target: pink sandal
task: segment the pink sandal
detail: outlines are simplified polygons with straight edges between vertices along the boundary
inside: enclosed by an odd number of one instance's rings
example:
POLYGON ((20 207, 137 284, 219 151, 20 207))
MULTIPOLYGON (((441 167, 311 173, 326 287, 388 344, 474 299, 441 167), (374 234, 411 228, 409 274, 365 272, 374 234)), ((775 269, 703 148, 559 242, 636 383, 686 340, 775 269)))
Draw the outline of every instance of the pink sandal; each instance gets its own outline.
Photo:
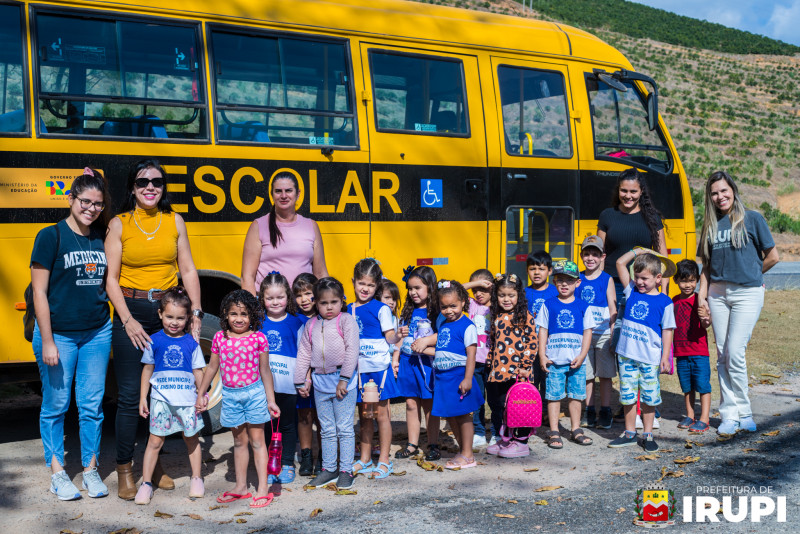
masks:
POLYGON ((470 459, 466 457, 461 454, 458 454, 452 459, 447 462, 445 468, 450 470, 465 469, 476 467, 477 463, 474 457, 470 459), (463 459, 463 463, 456 460, 459 458, 463 459))
POLYGON ((250 505, 250 508, 262 508, 268 506, 273 501, 274 497, 274 493, 270 493, 265 496, 253 497, 253 501, 250 505), (263 503, 258 502, 265 500, 267 501, 263 503))

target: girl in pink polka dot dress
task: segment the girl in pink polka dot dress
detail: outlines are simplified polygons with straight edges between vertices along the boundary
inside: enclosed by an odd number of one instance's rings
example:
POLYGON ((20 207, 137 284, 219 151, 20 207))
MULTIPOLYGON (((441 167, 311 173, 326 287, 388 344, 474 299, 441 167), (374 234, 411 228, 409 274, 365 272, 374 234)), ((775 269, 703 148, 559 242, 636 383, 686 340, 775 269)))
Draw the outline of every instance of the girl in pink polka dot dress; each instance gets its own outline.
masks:
MULTIPOLYGON (((216 499, 222 503, 254 497, 250 507, 257 508, 267 506, 272 500, 273 494, 269 493, 267 466, 268 456, 264 433, 264 425, 271 417, 280 417, 280 411, 275 401, 272 373, 270 369, 267 337, 260 331, 263 314, 257 299, 246 290, 237 290, 230 293, 223 299, 220 315, 221 330, 213 337, 210 360, 198 391, 205 392, 219 369, 223 387, 220 422, 223 426, 232 428, 234 444, 235 487, 216 499), (250 457, 248 443, 252 448, 258 479, 258 486, 255 497, 247 490, 247 471, 250 457)), ((199 395, 197 409, 204 409, 207 398, 199 395)))

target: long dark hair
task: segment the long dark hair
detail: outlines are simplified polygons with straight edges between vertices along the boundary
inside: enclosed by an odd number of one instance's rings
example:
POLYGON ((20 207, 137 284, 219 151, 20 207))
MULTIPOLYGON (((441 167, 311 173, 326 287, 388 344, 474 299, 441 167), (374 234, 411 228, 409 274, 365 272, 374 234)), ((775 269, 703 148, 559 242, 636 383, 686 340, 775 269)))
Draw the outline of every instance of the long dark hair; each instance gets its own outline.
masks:
POLYGON ((75 178, 70 188, 70 194, 77 202, 77 197, 82 193, 88 189, 94 189, 101 193, 103 198, 104 208, 95 220, 90 226, 90 228, 100 232, 104 238, 107 227, 112 215, 111 199, 106 180, 102 173, 98 170, 87 167, 84 174, 75 178))
MULTIPOLYGON (((275 248, 277 248, 278 242, 283 240, 283 236, 277 224, 275 208, 275 202, 273 197, 273 202, 269 214, 268 221, 268 225, 270 237, 270 244, 275 248)), ((295 175, 288 172, 281 172, 274 177, 272 183, 273 184, 277 181, 283 179, 290 179, 294 184, 295 189, 299 194, 299 184, 295 175)))
MULTIPOLYGON (((439 314, 439 307, 437 295, 437 278, 433 268, 426 266, 417 266, 410 272, 406 284, 406 288, 412 278, 419 278, 426 286, 428 293, 428 297, 426 305, 427 309, 427 319, 434 325, 439 314)), ((415 308, 414 304, 407 292, 401 315, 401 320, 404 324, 408 324, 415 308)))
POLYGON ((500 307, 499 302, 498 293, 501 288, 512 288, 517 294, 517 303, 511 312, 513 314, 512 323, 514 327, 524 330, 527 322, 527 315, 528 311, 526 294, 520 277, 513 273, 508 273, 504 274, 498 274, 494 279, 494 286, 492 291, 491 304, 491 313, 494 320, 492 326, 492 334, 495 334, 497 318, 503 314, 508 312, 500 307))
POLYGON ((128 194, 122 207, 122 212, 134 211, 136 207, 135 188, 135 182, 141 172, 149 168, 157 169, 162 176, 164 183, 161 196, 156 207, 163 213, 170 213, 173 211, 168 196, 167 188, 168 180, 168 176, 158 160, 150 158, 139 161, 129 171, 127 183, 127 190, 128 194))
POLYGON ((666 227, 663 216, 653 203, 644 174, 632 168, 623 171, 619 174, 613 194, 612 199, 612 204, 613 208, 618 210, 620 205, 619 192, 621 182, 626 181, 634 181, 638 183, 641 193, 639 200, 639 205, 642 216, 649 230, 651 239, 649 246, 652 250, 659 251, 660 249, 659 230, 666 227))
POLYGON ((259 291, 258 299, 260 304, 264 307, 264 297, 265 293, 269 287, 276 286, 280 287, 285 291, 287 298, 287 303, 286 310, 289 314, 296 315, 297 313, 297 305, 287 278, 277 271, 272 271, 262 280, 259 291))

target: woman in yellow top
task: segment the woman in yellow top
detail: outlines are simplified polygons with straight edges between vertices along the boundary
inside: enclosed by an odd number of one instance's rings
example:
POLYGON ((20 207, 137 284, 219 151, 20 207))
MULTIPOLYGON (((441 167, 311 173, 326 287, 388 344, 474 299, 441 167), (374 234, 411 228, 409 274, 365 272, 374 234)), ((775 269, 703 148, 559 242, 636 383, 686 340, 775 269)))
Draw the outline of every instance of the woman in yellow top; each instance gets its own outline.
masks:
MULTIPOLYGON (((185 224, 181 216, 173 212, 166 193, 167 176, 157 160, 148 159, 136 163, 128 175, 128 196, 120 214, 110 222, 105 242, 105 247, 108 264, 106 290, 114 308, 112 335, 113 361, 118 389, 118 405, 116 419, 118 494, 121 499, 131 500, 135 497, 136 489, 132 473, 132 459, 138 424, 142 352, 150 341, 149 335, 159 331, 162 327, 158 314, 159 302, 164 291, 177 284, 179 271, 192 304, 193 311, 192 332, 196 340, 199 336, 202 316, 199 278, 193 261, 185 224)), ((174 482, 160 470, 160 463, 153 474, 153 483, 162 489, 174 489, 174 482)))

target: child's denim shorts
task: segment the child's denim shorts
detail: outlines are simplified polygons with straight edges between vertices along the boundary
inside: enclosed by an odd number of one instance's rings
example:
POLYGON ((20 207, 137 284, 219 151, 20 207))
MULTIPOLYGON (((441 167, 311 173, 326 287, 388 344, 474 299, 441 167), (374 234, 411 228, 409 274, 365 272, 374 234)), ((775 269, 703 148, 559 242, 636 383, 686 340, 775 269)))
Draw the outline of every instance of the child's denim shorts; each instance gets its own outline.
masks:
POLYGON ((636 404, 637 394, 641 393, 641 402, 648 406, 656 406, 661 404, 659 373, 660 369, 659 365, 648 364, 618 355, 620 378, 620 404, 625 405, 636 404))
POLYGON ((693 391, 699 394, 704 394, 711 393, 710 374, 710 364, 708 356, 683 356, 675 358, 676 372, 679 379, 682 392, 687 394, 693 391))
POLYGON ((267 409, 267 398, 262 380, 257 381, 245 387, 231 388, 223 386, 220 424, 224 427, 235 428, 245 423, 254 424, 263 424, 271 419, 267 409))
POLYGON ((577 400, 584 400, 586 397, 586 368, 585 364, 575 369, 571 368, 569 364, 558 365, 553 364, 548 367, 548 373, 546 379, 546 400, 551 401, 559 401, 566 397, 577 400))

